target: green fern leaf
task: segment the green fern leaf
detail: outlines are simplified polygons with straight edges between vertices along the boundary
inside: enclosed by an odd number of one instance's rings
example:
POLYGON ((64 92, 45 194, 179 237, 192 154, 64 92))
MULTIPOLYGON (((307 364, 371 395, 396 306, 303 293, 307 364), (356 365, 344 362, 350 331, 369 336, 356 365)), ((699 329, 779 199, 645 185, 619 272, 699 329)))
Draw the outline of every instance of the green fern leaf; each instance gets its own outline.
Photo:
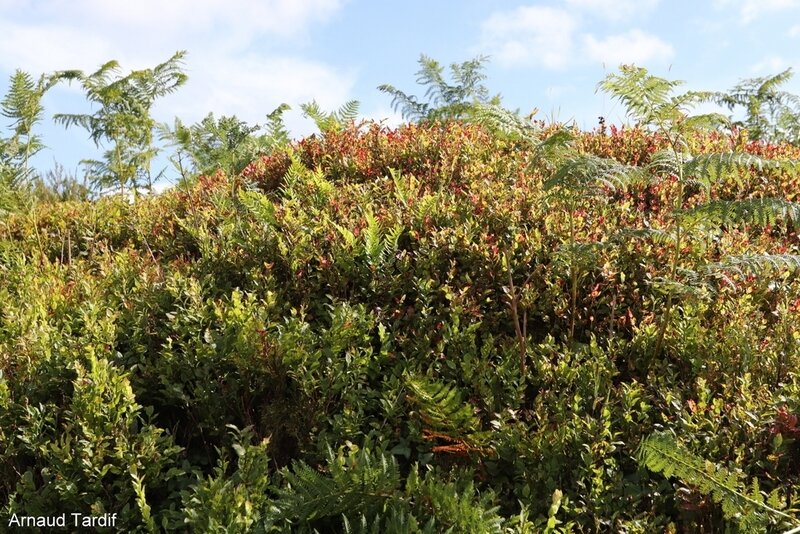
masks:
POLYGON ((499 105, 491 104, 478 104, 475 108, 473 116, 473 121, 483 125, 494 131, 502 133, 512 140, 534 140, 540 136, 541 128, 531 121, 523 119, 518 113, 507 109, 499 105))
POLYGON ((273 144, 281 145, 290 142, 290 135, 284 122, 283 116, 285 112, 291 110, 291 107, 285 103, 280 104, 280 105, 267 115, 267 122, 265 126, 266 134, 273 144))
POLYGON ((707 273, 713 273, 723 271, 738 273, 741 277, 751 273, 758 274, 763 274, 770 271, 778 271, 785 269, 792 271, 800 269, 800 255, 786 254, 744 254, 746 255, 728 256, 724 261, 710 264, 704 267, 707 273))
POLYGON ((270 227, 275 227, 277 224, 275 213, 275 207, 273 203, 269 198, 257 191, 241 191, 238 198, 242 204, 265 228, 270 227))
POLYGON ((688 222, 712 224, 718 226, 731 224, 765 226, 775 224, 778 220, 790 221, 796 224, 800 221, 800 203, 792 202, 777 198, 760 198, 747 200, 727 201, 719 200, 711 201, 680 214, 688 222))
POLYGON ((587 154, 571 158, 566 161, 561 165, 552 178, 545 181, 544 186, 546 190, 552 190, 557 188, 580 192, 589 190, 590 186, 601 185, 611 190, 624 189, 632 182, 636 181, 641 174, 641 169, 623 164, 614 160, 587 154))
POLYGON ((767 170, 781 170, 796 175, 800 169, 800 163, 796 160, 780 160, 763 158, 756 155, 747 153, 730 152, 728 153, 704 154, 698 155, 686 162, 684 169, 684 176, 692 176, 704 183, 718 182, 729 176, 733 177, 738 182, 740 178, 730 171, 744 169, 752 169, 761 173, 767 170))
POLYGON ((677 476, 685 483, 695 486, 700 492, 711 495, 713 500, 721 505, 725 518, 736 520, 742 528, 752 532, 762 532, 771 521, 788 520, 797 525, 797 520, 789 515, 765 503, 757 481, 752 481, 749 490, 736 473, 696 456, 679 444, 673 435, 667 432, 658 432, 650 435, 641 444, 637 453, 640 463, 652 471, 662 474, 667 477, 677 476))
POLYGON ((382 258, 384 249, 381 224, 374 216, 371 211, 367 211, 365 215, 367 226, 364 232, 364 248, 368 261, 370 265, 375 265, 379 264, 382 258))
POLYGON ((409 401, 415 406, 423 421, 434 431, 447 434, 456 439, 461 439, 473 443, 482 442, 484 437, 479 433, 480 423, 471 404, 465 402, 457 388, 421 377, 407 376, 406 382, 409 392, 409 401))

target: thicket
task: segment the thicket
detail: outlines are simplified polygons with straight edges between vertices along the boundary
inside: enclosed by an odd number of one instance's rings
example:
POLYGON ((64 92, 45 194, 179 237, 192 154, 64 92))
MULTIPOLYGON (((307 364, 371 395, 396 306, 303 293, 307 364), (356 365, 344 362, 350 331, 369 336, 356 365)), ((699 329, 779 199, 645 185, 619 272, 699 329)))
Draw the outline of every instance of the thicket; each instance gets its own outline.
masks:
MULTIPOLYGON (((312 103, 303 107, 321 133, 289 143, 276 109, 262 137, 235 117, 161 129, 179 147, 187 180, 157 196, 102 195, 92 200, 41 201, 9 208, 0 220, 0 519, 18 516, 119 513, 119 531, 268 532, 777 532, 797 528, 800 493, 800 243, 799 234, 800 148, 753 139, 725 116, 691 116, 691 105, 718 97, 713 93, 677 93, 678 84, 626 66, 600 84, 629 109, 634 127, 605 126, 590 132, 534 121, 503 109, 481 87, 480 60, 453 67, 454 84, 447 84, 438 65, 423 57, 420 82, 430 87, 428 104, 386 85, 417 122, 394 128, 354 121, 355 103, 328 114, 312 103), (264 150, 245 166, 244 157, 264 150)), ((135 174, 117 185, 138 184, 135 174)), ((14 138, 21 147, 30 129, 14 138)))

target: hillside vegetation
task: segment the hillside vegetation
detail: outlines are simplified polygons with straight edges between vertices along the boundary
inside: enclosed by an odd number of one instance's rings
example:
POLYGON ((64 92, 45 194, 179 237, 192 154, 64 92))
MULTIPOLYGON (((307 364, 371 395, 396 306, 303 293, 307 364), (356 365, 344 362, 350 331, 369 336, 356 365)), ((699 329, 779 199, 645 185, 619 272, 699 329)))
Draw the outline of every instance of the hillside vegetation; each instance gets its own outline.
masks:
MULTIPOLYGON (((634 127, 605 126, 591 132, 522 118, 485 96, 463 107, 463 94, 437 108, 416 108, 416 122, 396 128, 352 121, 352 108, 329 114, 309 106, 321 133, 289 143, 274 113, 271 136, 228 158, 228 169, 204 172, 159 195, 102 195, 92 200, 42 201, 6 210, 0 224, 0 522, 16 516, 117 513, 120 532, 780 532, 800 526, 800 237, 800 149, 785 140, 754 139, 721 116, 691 116, 691 105, 714 95, 676 93, 677 84, 626 66, 600 85, 629 110, 634 127), (239 165, 248 149, 262 154, 239 165)), ((193 147, 190 130, 180 124, 186 151, 193 147)), ((391 86, 401 104, 415 101, 391 86)))

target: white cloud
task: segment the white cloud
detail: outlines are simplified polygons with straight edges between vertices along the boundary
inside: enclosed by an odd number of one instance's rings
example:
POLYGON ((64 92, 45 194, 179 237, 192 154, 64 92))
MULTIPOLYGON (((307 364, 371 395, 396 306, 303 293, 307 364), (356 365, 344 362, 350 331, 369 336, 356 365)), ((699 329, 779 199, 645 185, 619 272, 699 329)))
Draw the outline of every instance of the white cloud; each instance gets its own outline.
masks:
POLYGON ((755 74, 764 73, 770 75, 774 75, 780 73, 791 65, 784 58, 777 56, 771 56, 763 59, 757 63, 751 66, 750 71, 755 74))
POLYGON ((671 45, 655 36, 647 34, 640 30, 636 29, 622 34, 610 36, 600 40, 591 35, 585 35, 584 40, 585 51, 588 57, 596 61, 602 62, 607 65, 614 66, 624 63, 630 63, 643 64, 647 62, 668 60, 675 54, 671 45))
POLYGON ((219 55, 202 59, 202 70, 196 70, 186 86, 163 100, 156 110, 164 109, 165 121, 176 115, 188 122, 198 121, 211 110, 217 115, 234 115, 250 123, 264 123, 266 115, 284 101, 292 106, 292 111, 286 114, 287 125, 294 134, 305 133, 309 126, 301 117, 299 104, 316 99, 321 108, 326 111, 336 109, 349 99, 355 79, 354 73, 338 71, 322 63, 293 57, 261 57, 255 56, 233 57, 219 55))
POLYGON ((573 35, 576 25, 572 16, 564 10, 539 6, 524 6, 516 9, 492 14, 482 25, 482 48, 503 64, 541 65, 553 69, 564 67, 571 59, 573 35))
POLYGON ((772 11, 777 11, 796 8, 800 7, 800 1, 796 0, 745 0, 742 5, 741 12, 743 22, 748 22, 758 17, 765 12, 772 11))
POLYGON ((48 24, 32 26, 9 23, 6 19, 0 22, 0 67, 9 70, 20 68, 35 73, 74 68, 93 69, 113 57, 113 46, 107 39, 90 33, 81 28, 48 24))
POLYGON ((629 19, 639 14, 647 13, 653 10, 658 4, 660 0, 565 0, 566 4, 573 9, 588 12, 595 16, 598 16, 611 21, 619 21, 629 19))
POLYGON ((129 68, 140 68, 152 65, 171 56, 177 50, 186 49, 200 57, 208 52, 232 54, 245 52, 257 39, 265 37, 284 40, 304 38, 312 24, 325 21, 337 12, 345 0, 227 0, 138 0, 134 2, 119 2, 103 0, 51 0, 36 2, 21 0, 0 0, 0 68, 12 68, 23 65, 29 70, 43 65, 45 69, 64 68, 94 69, 103 61, 114 58, 129 68))
POLYGON ((64 23, 85 25, 98 32, 136 30, 140 32, 140 41, 159 40, 171 34, 184 36, 205 33, 227 33, 226 37, 235 39, 242 35, 249 37, 260 34, 271 34, 285 37, 302 33, 311 22, 324 21, 341 7, 343 0, 230 0, 223 2, 216 0, 140 0, 133 2, 119 2, 104 0, 51 0, 33 3, 27 12, 42 17, 50 17, 64 23))
POLYGON ((741 24, 747 24, 759 17, 769 12, 782 11, 800 8, 800 0, 714 0, 713 4, 718 9, 738 9, 740 20, 741 24))
POLYGON ((791 37, 799 37, 800 35, 800 24, 799 24, 792 26, 787 34, 791 37))
POLYGON ((102 0, 0 0, 0 71, 21 67, 33 73, 75 68, 91 72, 110 59, 118 59, 124 72, 153 66, 168 59, 179 49, 189 50, 185 66, 190 81, 177 92, 158 101, 154 109, 155 118, 171 122, 176 114, 189 123, 198 120, 213 110, 217 116, 235 114, 244 121, 263 123, 266 114, 284 101, 295 109, 287 115, 287 124, 293 128, 306 129, 297 104, 316 98, 324 109, 334 109, 350 98, 356 72, 348 72, 302 56, 301 52, 279 53, 269 47, 270 38, 297 49, 314 24, 321 23, 333 16, 346 0, 144 0, 121 2, 102 0))

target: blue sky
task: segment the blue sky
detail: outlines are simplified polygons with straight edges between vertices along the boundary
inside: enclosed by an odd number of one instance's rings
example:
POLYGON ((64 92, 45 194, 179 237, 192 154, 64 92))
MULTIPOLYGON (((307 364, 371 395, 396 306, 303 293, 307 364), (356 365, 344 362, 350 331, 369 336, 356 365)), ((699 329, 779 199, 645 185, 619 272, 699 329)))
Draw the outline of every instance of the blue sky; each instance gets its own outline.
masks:
MULTIPOLYGON (((788 67, 800 68, 800 0, 567 0, 535 1, 487 0, 383 2, 370 0, 0 0, 0 87, 4 91, 15 67, 37 74, 53 70, 75 68, 91 72, 111 58, 120 61, 124 70, 150 67, 169 58, 176 50, 187 49, 188 84, 155 105, 155 118, 170 123, 175 116, 191 124, 211 111, 256 123, 283 101, 294 106, 286 121, 297 137, 314 131, 313 124, 301 116, 298 104, 316 99, 324 109, 333 109, 350 99, 360 100, 362 115, 396 125, 401 119, 391 108, 391 99, 375 87, 386 82, 411 93, 422 94, 414 79, 422 52, 447 65, 483 54, 490 56, 487 85, 495 93, 501 93, 504 105, 527 112, 538 107, 540 117, 575 122, 584 129, 594 127, 600 114, 617 123, 624 121, 623 110, 606 96, 595 92, 597 83, 621 63, 636 63, 663 77, 686 80, 686 89, 728 89, 743 78, 775 74, 788 67)), ((37 157, 38 168, 45 170, 57 161, 74 171, 80 159, 98 155, 86 132, 54 125, 50 117, 55 112, 86 112, 90 109, 77 87, 60 86, 45 97, 47 116, 39 131, 49 148, 37 157)), ((800 73, 785 89, 800 94, 800 73)))

